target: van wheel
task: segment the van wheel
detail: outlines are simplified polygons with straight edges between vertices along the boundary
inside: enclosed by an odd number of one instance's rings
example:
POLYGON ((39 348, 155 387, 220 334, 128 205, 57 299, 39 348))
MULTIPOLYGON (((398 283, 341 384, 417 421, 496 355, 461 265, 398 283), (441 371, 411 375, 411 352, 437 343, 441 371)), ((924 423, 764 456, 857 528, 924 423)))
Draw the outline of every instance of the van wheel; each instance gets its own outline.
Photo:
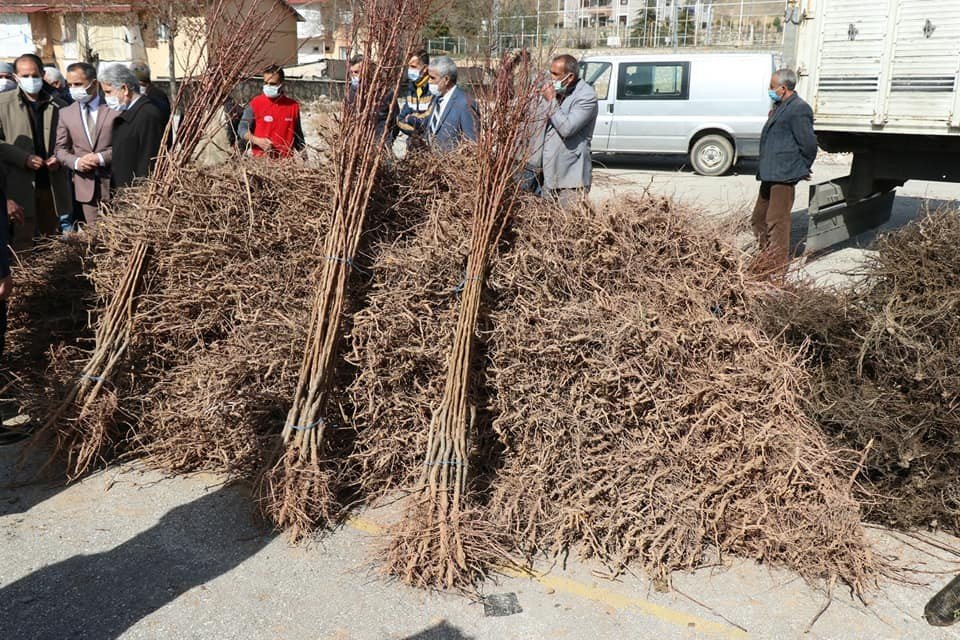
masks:
POLYGON ((734 159, 734 149, 732 143, 722 135, 712 134, 701 137, 695 142, 690 152, 690 161, 695 171, 703 176, 718 176, 727 172, 732 166, 734 159))

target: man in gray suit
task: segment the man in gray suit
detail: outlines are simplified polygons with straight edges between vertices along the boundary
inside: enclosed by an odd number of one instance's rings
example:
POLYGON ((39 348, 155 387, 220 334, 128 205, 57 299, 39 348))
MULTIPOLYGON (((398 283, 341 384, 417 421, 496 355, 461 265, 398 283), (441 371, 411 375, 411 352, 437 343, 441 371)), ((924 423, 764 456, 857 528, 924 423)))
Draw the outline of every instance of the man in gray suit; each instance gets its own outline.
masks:
POLYGON ((429 91, 435 96, 432 108, 432 114, 427 125, 427 146, 442 153, 451 151, 464 140, 476 141, 475 111, 472 102, 464 92, 457 86, 458 70, 452 59, 445 55, 431 60, 428 70, 429 82, 429 91))
POLYGON ((813 112, 809 105, 795 93, 797 74, 789 69, 779 69, 771 78, 769 94, 774 106, 763 129, 760 144, 760 158, 757 179, 761 182, 759 194, 752 216, 752 227, 760 248, 764 266, 784 271, 789 261, 791 215, 797 182, 810 178, 811 169, 817 153, 817 142, 813 126, 813 112))
POLYGON ((530 176, 542 171, 542 186, 544 194, 565 208, 576 206, 589 191, 592 180, 591 143, 598 115, 598 99, 593 87, 580 79, 577 60, 569 55, 559 55, 552 60, 550 71, 551 81, 542 88, 534 138, 531 142, 526 174, 530 176))

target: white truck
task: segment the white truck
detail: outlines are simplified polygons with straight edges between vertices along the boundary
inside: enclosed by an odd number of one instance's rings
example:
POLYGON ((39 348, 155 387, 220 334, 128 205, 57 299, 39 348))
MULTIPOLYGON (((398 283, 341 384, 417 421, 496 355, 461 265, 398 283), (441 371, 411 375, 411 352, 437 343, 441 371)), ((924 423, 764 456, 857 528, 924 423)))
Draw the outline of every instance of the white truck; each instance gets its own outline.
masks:
POLYGON ((843 240, 889 219, 895 188, 912 179, 960 182, 960 0, 789 0, 786 15, 784 64, 799 71, 799 92, 813 108, 819 145, 827 152, 852 152, 853 160, 850 176, 812 186, 807 251, 815 250, 843 240))

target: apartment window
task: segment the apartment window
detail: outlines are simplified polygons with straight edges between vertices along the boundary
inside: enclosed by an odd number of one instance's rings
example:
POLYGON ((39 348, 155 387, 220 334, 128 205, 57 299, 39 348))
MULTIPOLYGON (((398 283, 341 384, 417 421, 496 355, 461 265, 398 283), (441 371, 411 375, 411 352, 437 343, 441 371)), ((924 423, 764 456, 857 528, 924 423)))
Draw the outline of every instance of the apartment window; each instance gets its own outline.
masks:
POLYGON ((662 63, 638 63, 621 65, 620 69, 618 87, 618 98, 629 100, 684 100, 689 98, 689 62, 666 62, 662 63))

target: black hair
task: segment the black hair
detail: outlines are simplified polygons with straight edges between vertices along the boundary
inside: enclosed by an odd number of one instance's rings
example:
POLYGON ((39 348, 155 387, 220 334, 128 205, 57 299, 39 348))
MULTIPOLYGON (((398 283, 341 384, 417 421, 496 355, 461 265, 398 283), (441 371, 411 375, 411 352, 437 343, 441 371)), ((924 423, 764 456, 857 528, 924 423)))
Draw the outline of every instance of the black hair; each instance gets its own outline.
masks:
POLYGON ((274 64, 265 68, 263 74, 264 76, 268 74, 277 74, 282 82, 285 78, 285 74, 283 68, 278 65, 274 64))
POLYGON ((34 62, 39 73, 41 78, 43 77, 44 73, 44 66, 42 61, 40 57, 36 55, 31 53, 27 53, 20 56, 16 58, 13 64, 15 70, 18 63, 23 60, 30 60, 34 62))
POLYGON ((553 58, 553 61, 562 61, 564 65, 564 70, 566 74, 571 74, 576 78, 579 74, 579 67, 576 58, 568 54, 562 54, 564 55, 559 55, 553 58))
POLYGON ((79 70, 83 72, 87 81, 97 80, 97 72, 94 66, 86 62, 80 62, 76 62, 69 65, 66 70, 68 73, 79 70))
POLYGON ((411 57, 416 57, 419 61, 422 66, 429 66, 430 61, 430 57, 428 51, 423 49, 414 53, 411 57))

